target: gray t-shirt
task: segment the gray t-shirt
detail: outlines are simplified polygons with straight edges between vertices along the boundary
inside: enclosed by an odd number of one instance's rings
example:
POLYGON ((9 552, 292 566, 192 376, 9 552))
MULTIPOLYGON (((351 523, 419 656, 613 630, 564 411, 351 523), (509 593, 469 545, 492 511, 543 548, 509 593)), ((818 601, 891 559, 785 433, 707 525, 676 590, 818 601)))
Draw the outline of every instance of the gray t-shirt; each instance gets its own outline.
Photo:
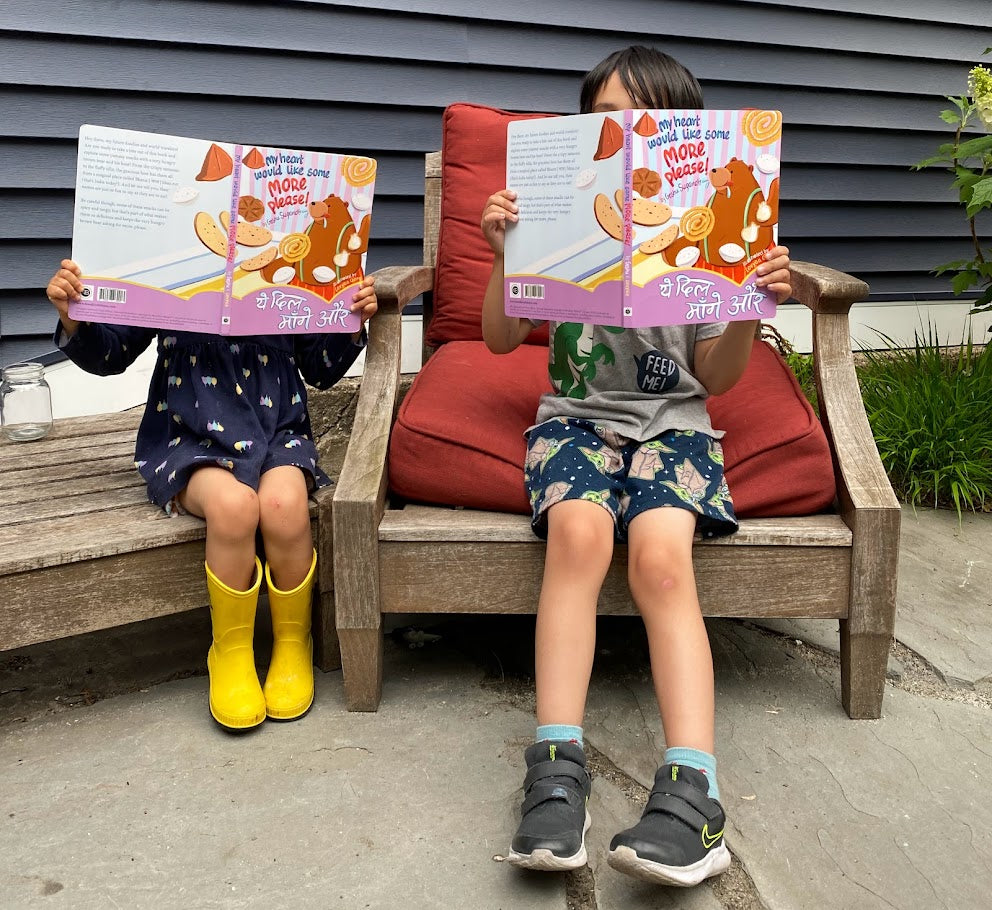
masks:
POLYGON ((720 439, 724 432, 713 429, 705 406, 706 390, 693 374, 695 342, 722 335, 727 323, 667 326, 633 329, 587 324, 550 322, 549 374, 554 391, 541 396, 536 420, 538 424, 556 417, 572 417, 590 420, 631 439, 642 442, 671 430, 695 430, 720 439))

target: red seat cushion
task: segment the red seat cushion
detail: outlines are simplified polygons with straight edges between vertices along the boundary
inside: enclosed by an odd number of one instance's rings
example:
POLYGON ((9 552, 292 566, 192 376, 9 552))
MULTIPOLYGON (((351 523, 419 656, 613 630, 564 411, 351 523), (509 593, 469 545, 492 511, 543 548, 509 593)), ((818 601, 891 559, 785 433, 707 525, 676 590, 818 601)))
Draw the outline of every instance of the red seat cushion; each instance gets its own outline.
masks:
MULTIPOLYGON (((481 314, 483 295, 492 268, 493 254, 481 232, 480 223, 486 201, 490 195, 505 187, 506 127, 511 120, 529 119, 550 116, 546 114, 517 114, 473 104, 456 103, 445 109, 442 127, 442 191, 433 314, 426 336, 426 343, 433 348, 453 340, 481 340, 481 314)), ((531 334, 529 342, 547 344, 547 328, 543 326, 531 334)))
MULTIPOLYGON (((411 500, 509 512, 530 513, 522 479, 526 445, 522 432, 534 421, 539 396, 549 389, 546 346, 522 345, 508 355, 492 355, 481 341, 448 342, 426 362, 403 402, 391 438, 389 469, 391 490, 411 500)), ((823 430, 784 360, 767 344, 756 341, 746 373, 732 390, 707 402, 715 426, 726 431, 724 446, 726 473, 737 513, 741 517, 804 515, 827 509, 834 499, 835 486, 830 453, 823 430)))

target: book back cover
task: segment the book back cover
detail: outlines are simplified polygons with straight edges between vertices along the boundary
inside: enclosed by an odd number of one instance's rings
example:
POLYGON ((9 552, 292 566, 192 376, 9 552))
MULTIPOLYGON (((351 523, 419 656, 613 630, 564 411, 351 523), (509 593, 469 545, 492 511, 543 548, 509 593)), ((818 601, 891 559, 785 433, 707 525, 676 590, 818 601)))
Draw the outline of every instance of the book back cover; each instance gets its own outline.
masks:
POLYGON ((512 316, 620 325, 624 239, 622 190, 624 169, 622 112, 510 122, 507 135, 507 186, 518 193, 519 221, 509 226, 505 237, 504 266, 505 313, 512 316))

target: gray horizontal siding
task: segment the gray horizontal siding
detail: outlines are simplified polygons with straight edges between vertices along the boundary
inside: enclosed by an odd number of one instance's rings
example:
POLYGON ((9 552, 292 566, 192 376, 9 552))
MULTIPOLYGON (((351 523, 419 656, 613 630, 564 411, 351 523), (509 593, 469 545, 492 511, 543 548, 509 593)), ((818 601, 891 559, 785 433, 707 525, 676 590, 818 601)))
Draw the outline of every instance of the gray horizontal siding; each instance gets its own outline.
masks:
POLYGON ((500 0, 498 23, 490 20, 492 8, 475 0, 296 0, 255 3, 135 0, 56 0, 48 4, 6 3, 0 11, 0 322, 0 363, 47 344, 53 314, 41 291, 55 264, 69 252, 78 125, 87 122, 149 131, 321 150, 351 150, 380 160, 369 267, 418 261, 422 212, 422 154, 440 145, 440 115, 446 104, 462 99, 511 109, 575 112, 580 75, 609 52, 628 43, 655 43, 684 62, 702 81, 709 107, 778 107, 784 112, 782 235, 796 258, 813 259, 853 272, 871 283, 875 299, 917 299, 949 295, 947 281, 928 274, 929 266, 968 254, 966 225, 943 171, 912 172, 909 168, 947 138, 938 117, 944 94, 962 94, 967 70, 992 42, 992 5, 985 0, 905 0, 879 14, 882 4, 851 0, 731 0, 701 4, 694 0, 500 0), (630 24, 659 22, 657 41, 630 24))

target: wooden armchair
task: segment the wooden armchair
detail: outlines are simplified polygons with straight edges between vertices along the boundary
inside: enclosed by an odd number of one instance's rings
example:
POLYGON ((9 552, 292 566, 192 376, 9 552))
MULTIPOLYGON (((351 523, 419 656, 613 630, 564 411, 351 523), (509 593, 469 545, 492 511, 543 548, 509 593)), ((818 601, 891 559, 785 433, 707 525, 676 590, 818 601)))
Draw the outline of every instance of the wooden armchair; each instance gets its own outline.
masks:
MULTIPOLYGON (((351 710, 375 711, 381 698, 384 613, 533 613, 537 607, 545 545, 532 534, 527 515, 472 508, 414 504, 390 493, 387 453, 398 400, 402 308, 411 300, 435 290, 441 180, 441 154, 426 156, 424 266, 386 268, 376 274, 380 311, 374 320, 353 431, 333 501, 335 609, 347 703, 351 710)), ((833 504, 815 514, 741 519, 739 532, 731 537, 696 542, 694 557, 700 601, 707 616, 836 618, 839 622, 843 706, 852 718, 879 718, 894 621, 900 510, 877 453, 863 407, 851 353, 848 314, 852 303, 865 297, 868 285, 842 273, 813 264, 794 262, 795 297, 811 311, 820 415, 829 445, 826 471, 836 484, 833 504)), ((626 547, 618 547, 600 597, 601 614, 635 613, 626 584, 626 547)), ((431 302, 424 307, 425 339, 432 320, 431 302)), ((453 466, 441 463, 437 469, 442 475, 453 466)))

